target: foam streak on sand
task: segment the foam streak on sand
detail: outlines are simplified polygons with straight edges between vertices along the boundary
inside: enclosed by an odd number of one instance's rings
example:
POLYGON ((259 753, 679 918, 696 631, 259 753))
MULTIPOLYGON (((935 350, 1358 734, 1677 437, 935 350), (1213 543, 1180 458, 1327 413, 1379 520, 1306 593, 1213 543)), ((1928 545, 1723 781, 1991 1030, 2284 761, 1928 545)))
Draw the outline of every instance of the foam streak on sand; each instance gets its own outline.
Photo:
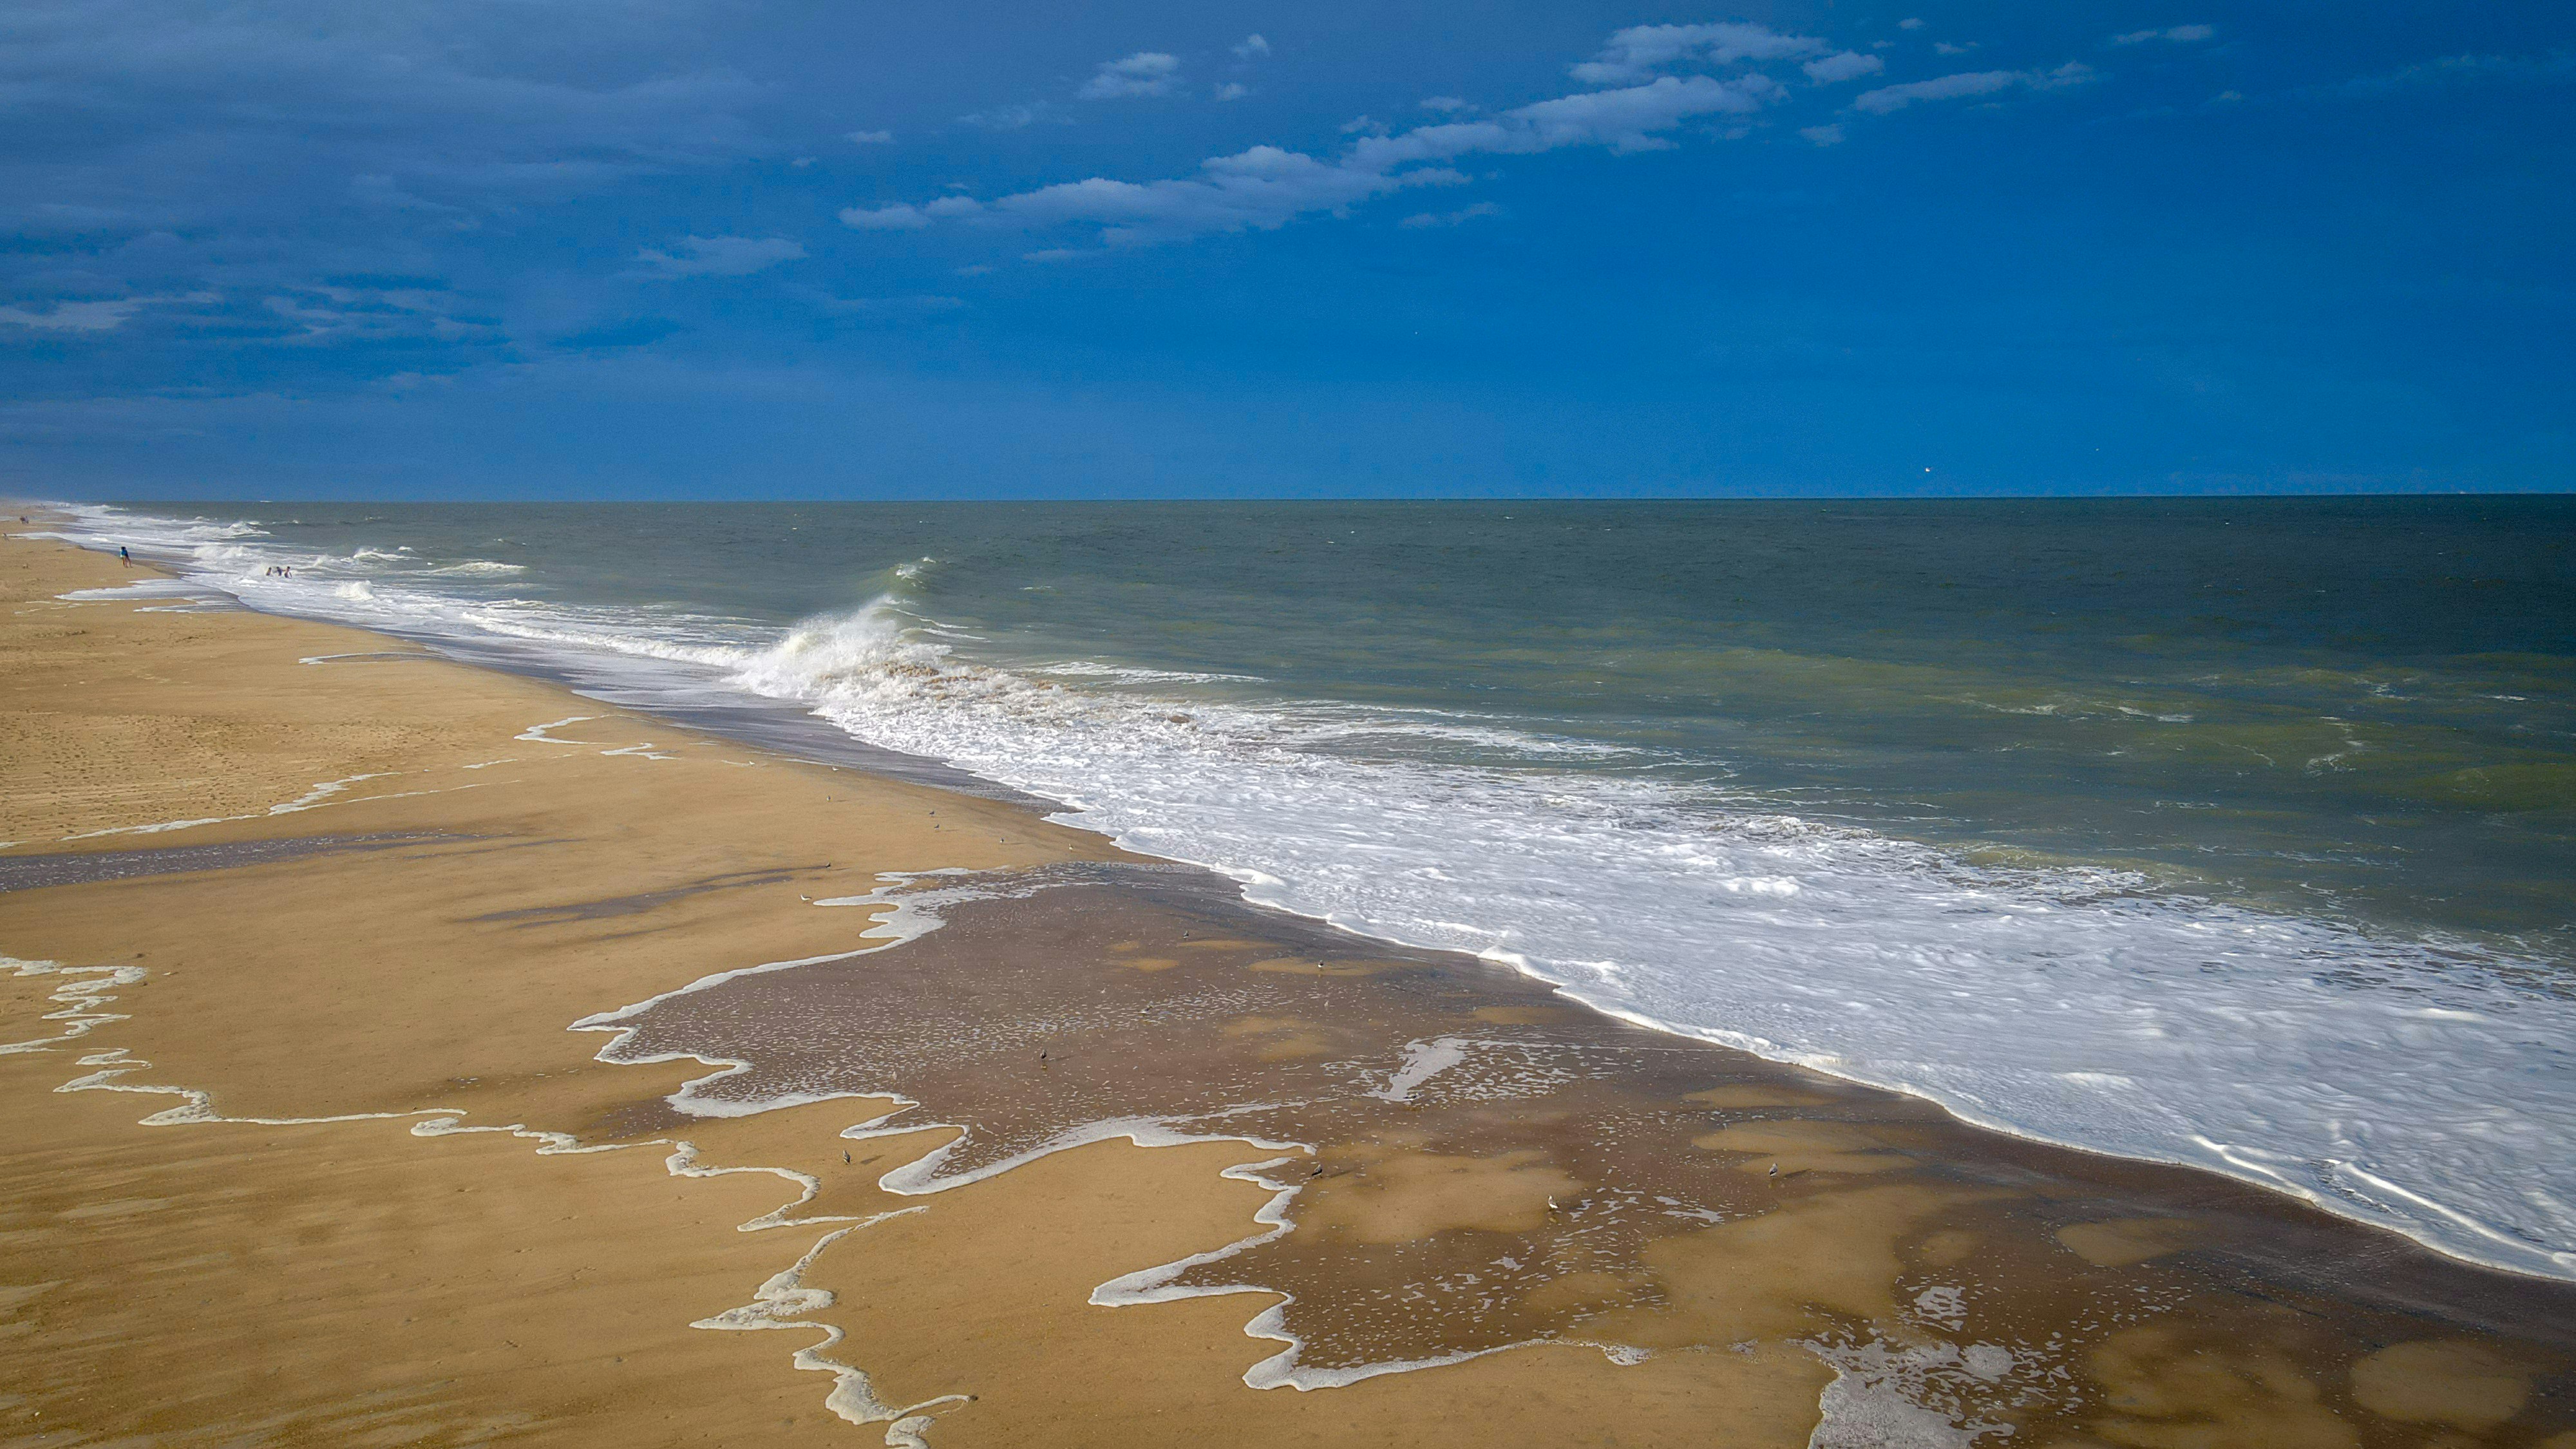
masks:
POLYGON ((1529 1345, 1513 1343, 1413 1360, 1387 1361, 1341 1370, 1304 1368, 1298 1364, 1305 1342, 1286 1327, 1286 1310, 1295 1297, 1256 1283, 1184 1285, 1174 1281, 1193 1268, 1224 1261, 1283 1236, 1294 1228, 1286 1214, 1304 1184, 1279 1182, 1266 1174, 1299 1158, 1281 1157, 1224 1168, 1222 1177, 1250 1182, 1274 1194, 1254 1215, 1264 1230, 1215 1249, 1118 1277, 1093 1288, 1088 1301, 1102 1307, 1135 1307, 1197 1298, 1252 1293, 1278 1299, 1244 1324, 1244 1336, 1283 1343, 1286 1347, 1244 1370, 1245 1386, 1260 1390, 1288 1387, 1304 1392, 1345 1386, 1384 1375, 1446 1366, 1529 1345))
POLYGON ((868 1218, 824 1234, 797 1261, 760 1285, 752 1302, 691 1324, 695 1328, 722 1331, 801 1330, 820 1334, 820 1341, 796 1351, 792 1361, 798 1369, 832 1374, 835 1382, 825 1404, 837 1416, 853 1425, 887 1424, 884 1441, 892 1449, 927 1449, 926 1433, 937 1409, 972 1402, 972 1395, 946 1394, 899 1409, 879 1401, 867 1373, 825 1355, 845 1339, 844 1331, 835 1325, 804 1321, 804 1316, 831 1305, 835 1300, 830 1291, 804 1286, 803 1277, 825 1250, 859 1229, 923 1209, 906 1208, 868 1218))
MULTIPOLYGON (((822 1189, 819 1179, 789 1168, 757 1165, 710 1166, 701 1162, 697 1149, 688 1142, 585 1143, 571 1134, 515 1124, 471 1126, 449 1108, 295 1116, 230 1116, 215 1111, 211 1093, 200 1089, 122 1080, 152 1066, 121 1047, 80 1056, 76 1064, 91 1070, 54 1088, 58 1093, 104 1091, 181 1098, 181 1104, 137 1119, 145 1128, 208 1125, 315 1126, 419 1117, 410 1135, 425 1138, 494 1132, 536 1141, 540 1155, 600 1153, 653 1145, 670 1145, 664 1168, 674 1177, 709 1178, 748 1174, 776 1177, 798 1188, 797 1197, 736 1227, 741 1233, 839 1222, 796 1261, 761 1284, 750 1303, 691 1324, 696 1329, 726 1331, 800 1329, 822 1335, 819 1342, 797 1351, 792 1360, 798 1369, 830 1373, 835 1381, 825 1406, 852 1425, 885 1423, 885 1443, 896 1449, 923 1449, 933 1410, 972 1401, 968 1395, 944 1395, 905 1407, 891 1407, 878 1400, 866 1372, 825 1355, 845 1338, 838 1326, 807 1321, 805 1316, 832 1304, 831 1292, 804 1286, 801 1279, 822 1252, 853 1231, 926 1210, 916 1206, 865 1216, 795 1217, 822 1189)), ((131 1016, 100 1009, 117 998, 113 990, 141 985, 150 973, 135 966, 65 967, 59 963, 0 956, 0 965, 17 977, 60 976, 65 980, 51 995, 62 1006, 42 1019, 64 1024, 56 1037, 0 1044, 0 1055, 49 1050, 131 1016)), ((794 1103, 765 1103, 762 1111, 794 1103)))
POLYGON ((103 1024, 128 1019, 124 1015, 99 1009, 117 999, 113 991, 143 982, 146 972, 139 966, 65 967, 54 961, 31 961, 0 955, 0 964, 19 978, 54 975, 65 978, 50 996, 60 1007, 41 1019, 64 1023, 58 1036, 0 1044, 0 1054, 16 1054, 47 1050, 86 1035, 103 1024))
MULTIPOLYGON (((297 813, 326 806, 405 798, 441 792, 440 788, 344 798, 340 798, 349 786, 371 779, 393 778, 402 771, 363 773, 335 780, 318 782, 301 795, 250 814, 182 819, 74 833, 61 837, 69 842, 129 834, 158 834, 218 824, 297 813)), ((442 788, 462 791, 478 787, 473 784, 442 788)))

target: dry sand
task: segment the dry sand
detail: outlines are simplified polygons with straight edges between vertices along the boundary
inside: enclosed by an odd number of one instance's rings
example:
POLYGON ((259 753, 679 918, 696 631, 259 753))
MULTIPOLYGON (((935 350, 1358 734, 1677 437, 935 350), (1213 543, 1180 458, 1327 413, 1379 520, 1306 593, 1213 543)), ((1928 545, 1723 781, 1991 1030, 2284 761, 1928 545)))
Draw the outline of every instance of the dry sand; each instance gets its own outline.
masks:
MULTIPOLYGON (((0 865, 75 852, 100 876, 136 851, 200 847, 189 870, 0 890, 0 952, 27 964, 1 978, 0 1069, 0 1444, 933 1443, 939 1445, 1404 1444, 1806 1445, 1825 1402, 1868 1396, 1806 1345, 1823 1340, 1942 1351, 1913 1295, 1963 1261, 2003 1263, 2031 1331, 2076 1336, 2058 1407, 2031 1411, 2015 1444, 2575 1444, 2562 1343, 2372 1305, 2346 1333, 2294 1295, 2257 1302, 2176 1274, 2203 1229, 2164 1206, 2087 1224, 1999 1218, 1997 1205, 2068 1201, 2049 1158, 1966 1176, 1939 1165, 1959 1132, 1907 1107, 1854 1116, 1853 1095, 1780 1075, 1710 1088, 1686 1110, 1738 1114, 1698 1140, 1729 1192, 1780 1191, 1779 1205, 1657 1239, 1603 1272, 1563 1274, 1514 1311, 1579 1338, 1656 1350, 1638 1363, 1570 1342, 1314 1391, 1248 1389, 1242 1375, 1280 1346, 1244 1328, 1276 1296, 1236 1294, 1112 1309, 1089 1302, 1099 1284, 1254 1235, 1270 1191, 1220 1171, 1278 1155, 1223 1141, 1153 1149, 1100 1141, 931 1197, 890 1194, 878 1178, 950 1140, 945 1128, 846 1141, 835 1134, 894 1105, 842 1098, 735 1118, 679 1118, 662 1100, 708 1064, 604 1065, 572 1022, 730 969, 864 948, 873 912, 813 909, 804 898, 864 894, 884 871, 1007 871, 1124 856, 1012 806, 764 754, 343 629, 241 613, 55 597, 132 578, 111 559, 17 539, 0 543, 0 865), (2116 1322, 2049 1297, 2067 1283, 2166 1293, 2165 1312, 2116 1322)), ((1462 1153, 1426 1135, 1323 1144, 1293 1242, 1325 1255, 1548 1230, 1584 1183, 1535 1148, 1462 1153)), ((1097 969, 1142 984, 1227 968, 1357 991, 1406 963, 1312 958, 1251 938, 1187 938, 1142 910, 1097 969)), ((1227 1050, 1286 1067, 1329 1053, 1363 1026, 1316 1011, 1236 1017, 1208 1031, 1227 1050)), ((1496 1026, 1575 1020, 1534 991, 1461 1009, 1496 1026)), ((1820 1444, 1969 1441, 1847 1437, 1906 1421, 1847 1412, 1820 1444)))

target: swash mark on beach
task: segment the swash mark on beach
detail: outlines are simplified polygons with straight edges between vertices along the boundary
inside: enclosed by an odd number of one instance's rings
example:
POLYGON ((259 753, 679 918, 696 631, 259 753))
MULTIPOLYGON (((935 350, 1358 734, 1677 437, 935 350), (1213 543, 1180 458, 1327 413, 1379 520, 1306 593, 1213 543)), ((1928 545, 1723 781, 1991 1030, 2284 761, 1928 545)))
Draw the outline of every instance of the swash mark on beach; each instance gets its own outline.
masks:
POLYGON ((105 1024, 129 1018, 99 1009, 117 998, 111 990, 141 983, 146 969, 134 966, 65 967, 56 961, 32 961, 0 955, 0 967, 7 967, 16 978, 59 975, 67 979, 49 995, 61 1007, 40 1019, 64 1023, 59 1035, 0 1045, 0 1055, 42 1051, 76 1039, 105 1024))
POLYGON ((346 790, 350 786, 370 779, 389 778, 400 772, 369 772, 317 783, 303 795, 293 800, 270 806, 266 813, 273 816, 311 809, 346 790))
MULTIPOLYGON (((868 1216, 789 1217, 821 1192, 821 1180, 789 1168, 754 1165, 712 1167, 700 1165, 694 1144, 657 1139, 631 1143, 583 1144, 575 1135, 525 1125, 469 1125, 451 1108, 298 1117, 230 1117, 215 1112, 209 1091, 118 1080, 152 1066, 122 1047, 78 1057, 76 1064, 93 1070, 53 1088, 58 1093, 105 1091, 180 1097, 183 1104, 138 1118, 141 1127, 208 1125, 308 1126, 417 1117, 409 1134, 420 1139, 495 1132, 539 1142, 538 1155, 599 1153, 644 1146, 670 1146, 664 1169, 674 1177, 709 1178, 749 1173, 779 1177, 799 1187, 796 1199, 737 1226, 737 1231, 843 1223, 757 1289, 751 1303, 693 1323, 694 1328, 718 1330, 801 1328, 823 1334, 821 1342, 797 1351, 792 1360, 798 1369, 830 1373, 835 1378, 825 1406, 850 1424, 887 1423, 885 1442, 892 1449, 928 1449, 924 1437, 936 1409, 972 1401, 969 1395, 944 1395, 899 1409, 881 1403, 864 1371, 823 1356, 846 1336, 838 1326, 797 1320, 834 1302, 829 1291, 803 1287, 801 1277, 822 1251, 849 1233, 895 1217, 926 1211, 921 1205, 868 1216)), ((110 989, 143 984, 149 972, 137 966, 66 967, 57 962, 0 955, 0 965, 18 978, 61 975, 66 981, 50 995, 63 1006, 42 1019, 65 1023, 59 1036, 0 1045, 0 1054, 43 1051, 86 1035, 99 1026, 131 1017, 98 1009, 116 998, 110 989)))
POLYGON ((408 771, 367 773, 330 781, 317 782, 303 795, 248 814, 175 820, 68 834, 60 839, 73 841, 131 834, 157 834, 209 825, 260 819, 332 806, 400 799, 479 788, 480 783, 335 799, 351 785, 370 779, 392 778, 408 771))
MULTIPOLYGON (((1277 1301, 1244 1323, 1244 1336, 1285 1344, 1281 1350, 1245 1369, 1241 1382, 1257 1391, 1285 1387, 1306 1391, 1343 1387, 1374 1377, 1451 1365, 1536 1343, 1511 1343, 1412 1360, 1380 1362, 1346 1369, 1315 1369, 1299 1365, 1306 1342, 1286 1326, 1286 1310, 1296 1298, 1278 1289, 1252 1283, 1183 1285, 1175 1281, 1190 1269, 1223 1261, 1278 1239, 1294 1229, 1287 1210, 1306 1184, 1275 1181, 1266 1173, 1299 1160, 1291 1155, 1223 1168, 1220 1177, 1253 1183, 1274 1194, 1253 1216, 1263 1230, 1222 1247, 1126 1274, 1095 1287, 1087 1298, 1096 1307, 1127 1307, 1247 1293, 1276 1297, 1277 1301)), ((1617 1345, 1578 1345, 1599 1347, 1612 1361, 1623 1365, 1643 1360, 1643 1352, 1617 1345)), ((1151 1145, 1131 1136, 1140 1146, 1151 1145)))
POLYGON ((678 756, 660 753, 655 750, 653 743, 649 741, 620 748, 604 749, 598 752, 604 756, 635 756, 648 759, 661 760, 677 760, 678 756))
MULTIPOLYGON (((827 1290, 805 1286, 802 1277, 822 1252, 845 1236, 888 1219, 927 1210, 922 1206, 875 1215, 824 1234, 795 1262, 759 1286, 752 1302, 692 1323, 693 1328, 721 1331, 805 1330, 823 1335, 818 1343, 797 1350, 791 1361, 797 1369, 831 1374, 836 1382, 824 1402, 835 1415, 854 1425, 887 1424, 884 1442, 892 1449, 928 1449, 925 1435, 939 1408, 972 1402, 972 1395, 946 1394, 899 1409, 878 1400, 866 1372, 824 1356, 847 1336, 837 1325, 805 1321, 803 1316, 831 1305, 836 1297, 827 1290)), ((713 1175, 674 1166, 674 1175, 713 1175)))
POLYGON ((522 741, 562 745, 571 745, 580 743, 550 738, 548 732, 572 724, 592 720, 600 717, 576 715, 531 726, 513 738, 522 741))

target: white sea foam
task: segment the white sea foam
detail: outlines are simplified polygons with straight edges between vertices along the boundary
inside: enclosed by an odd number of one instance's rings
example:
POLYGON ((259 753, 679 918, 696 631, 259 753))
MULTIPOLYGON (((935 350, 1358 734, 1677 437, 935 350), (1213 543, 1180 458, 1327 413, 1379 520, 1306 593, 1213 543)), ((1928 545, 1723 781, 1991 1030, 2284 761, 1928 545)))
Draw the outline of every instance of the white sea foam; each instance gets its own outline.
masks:
POLYGON ((2576 1034, 2576 1003, 2517 982, 2514 963, 2163 892, 2113 872, 1984 870, 1929 846, 1752 810, 1618 766, 1623 751, 1535 734, 1509 721, 1311 701, 1252 705, 1153 695, 1158 682, 1107 675, 1085 687, 1079 661, 1050 679, 972 664, 892 601, 797 627, 769 646, 690 620, 522 601, 468 601, 378 585, 367 602, 262 581, 257 540, 213 525, 166 525, 167 546, 210 571, 240 564, 245 602, 366 624, 666 663, 697 678, 804 704, 869 743, 945 761, 1070 807, 1066 818, 1135 850, 1206 865, 1235 877, 1254 900, 1397 941, 1473 952, 1543 978, 1619 1017, 1927 1097, 1982 1125, 2121 1155, 2191 1164, 2278 1189, 2487 1265, 2576 1279, 2576 1077, 2547 1066, 2576 1034), (1440 763, 1405 742, 1463 746, 1481 764, 1440 763))
POLYGON ((219 598, 219 594, 207 586, 185 579, 146 577, 121 585, 74 590, 55 596, 60 600, 70 602, 115 602, 167 598, 201 600, 219 598))
POLYGON ((869 742, 946 761, 1072 806, 1068 818, 1133 848, 1229 872, 1255 900, 1398 941, 1471 951, 1542 977, 1621 1017, 1935 1099, 1973 1121, 2048 1140, 2219 1170, 2499 1267, 2576 1278, 2575 1082, 2530 1070, 2576 1030, 2576 1003, 2516 986, 2490 962, 2306 920, 2147 891, 2115 873, 1979 870, 1931 847, 1790 818, 1732 812, 1649 778, 1344 757, 1312 748, 1349 721, 1065 689, 968 663, 906 631, 891 607, 804 625, 736 675, 747 689, 802 701, 869 742))
POLYGON ((1393 1103, 1409 1101, 1415 1090, 1435 1076, 1466 1061, 1469 1041, 1452 1036, 1414 1042, 1407 1045, 1403 1064, 1393 1075, 1385 1087, 1370 1091, 1367 1095, 1393 1103))

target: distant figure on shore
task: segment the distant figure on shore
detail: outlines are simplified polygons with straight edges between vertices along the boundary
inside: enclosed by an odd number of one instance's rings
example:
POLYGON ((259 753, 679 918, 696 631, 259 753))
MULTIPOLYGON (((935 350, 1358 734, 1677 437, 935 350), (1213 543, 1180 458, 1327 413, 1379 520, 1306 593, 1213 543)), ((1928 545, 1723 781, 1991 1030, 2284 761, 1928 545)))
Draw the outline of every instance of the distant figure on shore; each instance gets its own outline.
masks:
POLYGON ((119 553, 120 561, 122 566, 130 567, 131 561, 129 549, 120 545, 119 553))

